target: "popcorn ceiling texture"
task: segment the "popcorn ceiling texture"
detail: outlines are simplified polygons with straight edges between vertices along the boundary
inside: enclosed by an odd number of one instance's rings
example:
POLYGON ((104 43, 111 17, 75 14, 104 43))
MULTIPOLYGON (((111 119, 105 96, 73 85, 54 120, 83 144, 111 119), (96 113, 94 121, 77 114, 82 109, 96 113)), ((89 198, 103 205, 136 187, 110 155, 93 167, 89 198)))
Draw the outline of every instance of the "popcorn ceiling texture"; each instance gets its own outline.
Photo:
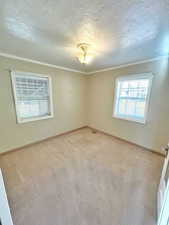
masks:
POLYGON ((49 0, 24 0, 7 1, 0 0, 1 7, 0 10, 0 17, 1 21, 0 28, 1 37, 0 42, 0 52, 11 54, 56 65, 67 67, 83 71, 92 71, 135 61, 142 60, 167 54, 169 49, 169 0, 151 0, 147 1, 125 0, 114 1, 110 0, 68 0, 70 1, 62 0, 57 1, 49 0), (93 63, 85 67, 79 63, 76 57, 77 53, 76 45, 80 42, 86 42, 91 44, 94 57, 93 63))

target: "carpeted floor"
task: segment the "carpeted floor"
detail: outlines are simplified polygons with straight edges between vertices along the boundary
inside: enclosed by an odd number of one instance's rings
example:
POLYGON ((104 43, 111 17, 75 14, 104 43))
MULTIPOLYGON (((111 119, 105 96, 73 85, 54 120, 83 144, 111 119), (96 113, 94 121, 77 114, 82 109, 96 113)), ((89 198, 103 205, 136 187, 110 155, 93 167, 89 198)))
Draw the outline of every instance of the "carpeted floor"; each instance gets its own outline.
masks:
POLYGON ((39 143, 12 153, 1 156, 0 161, 0 166, 3 172, 8 196, 13 218, 14 225, 155 225, 156 215, 156 195, 163 161, 163 157, 157 155, 109 136, 99 133, 93 134, 90 129, 86 128, 75 132, 39 143))

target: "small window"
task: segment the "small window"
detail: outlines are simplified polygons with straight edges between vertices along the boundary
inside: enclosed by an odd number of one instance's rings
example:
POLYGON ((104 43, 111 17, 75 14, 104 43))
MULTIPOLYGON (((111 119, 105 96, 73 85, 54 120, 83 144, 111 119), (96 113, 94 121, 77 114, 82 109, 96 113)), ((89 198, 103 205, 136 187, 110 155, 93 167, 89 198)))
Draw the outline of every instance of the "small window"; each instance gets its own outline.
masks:
POLYGON ((28 73, 22 72, 12 72, 11 74, 12 78, 12 82, 14 95, 16 111, 17 119, 18 123, 22 123, 32 121, 44 119, 47 119, 53 117, 52 97, 52 93, 51 78, 48 76, 37 74, 28 73))
POLYGON ((148 73, 149 74, 143 74, 127 76, 120 77, 116 79, 115 98, 114 113, 114 117, 133 121, 143 123, 147 122, 146 121, 146 116, 149 102, 151 87, 153 75, 148 73))

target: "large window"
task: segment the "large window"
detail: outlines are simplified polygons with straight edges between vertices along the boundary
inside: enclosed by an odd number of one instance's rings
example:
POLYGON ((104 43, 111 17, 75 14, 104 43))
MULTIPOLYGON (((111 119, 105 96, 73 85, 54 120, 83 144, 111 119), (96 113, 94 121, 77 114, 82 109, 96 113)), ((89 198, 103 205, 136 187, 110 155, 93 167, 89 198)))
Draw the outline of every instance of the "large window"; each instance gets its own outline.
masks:
POLYGON ((20 123, 37 120, 50 118, 53 117, 52 97, 51 82, 51 78, 48 76, 37 74, 13 71, 11 74, 12 78, 12 82, 15 101, 17 120, 20 123))
POLYGON ((127 76, 120 77, 116 79, 115 98, 114 113, 114 117, 138 122, 143 123, 147 122, 146 121, 146 117, 148 108, 148 106, 150 95, 152 80, 153 76, 149 73, 145 73, 147 74, 142 74, 127 76))

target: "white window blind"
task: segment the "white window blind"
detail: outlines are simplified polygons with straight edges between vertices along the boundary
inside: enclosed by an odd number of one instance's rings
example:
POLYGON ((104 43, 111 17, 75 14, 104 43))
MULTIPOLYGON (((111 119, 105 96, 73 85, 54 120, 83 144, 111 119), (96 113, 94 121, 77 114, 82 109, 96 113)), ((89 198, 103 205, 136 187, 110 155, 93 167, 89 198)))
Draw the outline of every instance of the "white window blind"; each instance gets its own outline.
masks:
POLYGON ((148 106, 149 99, 152 80, 152 75, 148 74, 142 74, 138 75, 134 75, 121 77, 116 80, 115 100, 114 115, 114 116, 118 118, 130 120, 138 122, 145 123, 148 106))
POLYGON ((35 74, 30 74, 19 72, 12 72, 12 80, 14 93, 17 118, 18 122, 25 122, 35 120, 43 119, 47 118, 52 117, 53 112, 52 111, 52 102, 51 93, 52 95, 50 79, 48 76, 44 76, 35 74))

